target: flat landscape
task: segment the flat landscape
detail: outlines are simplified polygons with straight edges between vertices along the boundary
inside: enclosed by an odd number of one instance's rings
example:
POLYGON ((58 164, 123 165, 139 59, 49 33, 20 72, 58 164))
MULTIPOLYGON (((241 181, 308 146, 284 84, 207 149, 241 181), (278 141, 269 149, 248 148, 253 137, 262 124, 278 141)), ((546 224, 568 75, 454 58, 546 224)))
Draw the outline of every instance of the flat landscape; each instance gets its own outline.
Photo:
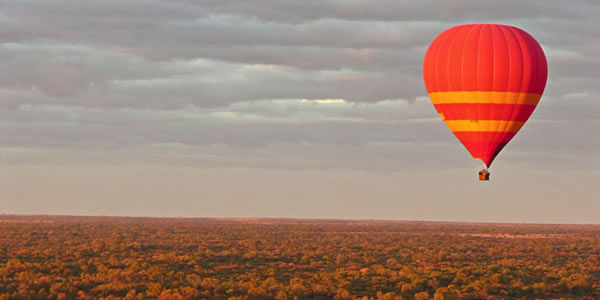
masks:
POLYGON ((468 299, 551 298, 600 299, 600 225, 564 225, 347 220, 162 218, 39 216, 2 215, 0 219, 0 299, 145 299, 149 298, 172 299, 468 299))

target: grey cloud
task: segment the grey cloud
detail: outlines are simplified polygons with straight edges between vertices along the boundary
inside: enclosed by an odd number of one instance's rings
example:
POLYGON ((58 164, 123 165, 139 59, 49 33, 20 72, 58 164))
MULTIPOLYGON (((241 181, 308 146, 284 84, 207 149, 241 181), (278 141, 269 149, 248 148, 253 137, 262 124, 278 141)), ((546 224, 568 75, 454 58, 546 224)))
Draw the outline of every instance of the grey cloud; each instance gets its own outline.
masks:
POLYGON ((583 89, 594 93, 598 92, 591 78, 598 75, 600 63, 594 51, 598 42, 591 25, 600 8, 591 2, 583 2, 578 5, 541 1, 489 3, 466 1, 416 2, 299 2, 265 1, 253 4, 237 1, 224 1, 195 3, 150 1, 141 6, 129 1, 105 1, 101 3, 59 2, 50 4, 33 1, 5 1, 6 11, 0 19, 0 26, 8 38, 0 57, 5 63, 0 74, 0 85, 27 89, 34 86, 53 97, 53 102, 79 104, 83 106, 177 108, 189 106, 217 106, 239 101, 281 98, 343 98, 353 101, 373 101, 399 97, 411 99, 424 94, 420 68, 426 45, 438 32, 453 24, 481 19, 504 21, 527 27, 547 48, 551 65, 550 77, 557 82, 547 91, 555 97, 583 89), (104 88, 109 84, 109 89, 92 97, 100 102, 84 102, 76 96, 104 88), (198 60, 213 60, 214 69, 209 70, 196 66, 198 60), (342 76, 328 78, 314 77, 320 71, 338 72, 342 76), (301 19, 301 23, 275 21, 301 19), (257 70, 249 77, 247 70, 257 70), (271 65, 282 67, 268 70, 271 65), (254 65, 264 65, 262 70, 254 65))
POLYGON ((431 40, 428 36, 413 30, 416 26, 410 23, 400 22, 351 21, 343 20, 319 20, 304 24, 290 24, 266 23, 255 20, 248 20, 227 16, 213 17, 203 19, 173 24, 171 29, 174 39, 191 44, 197 44, 202 43, 227 46, 232 45, 251 45, 306 46, 335 47, 340 48, 398 48, 424 44, 431 40))
MULTIPOLYGON (((91 47, 27 43, 23 44, 4 44, 0 50, 0 57, 7 61, 0 72, 0 84, 9 87, 19 87, 25 89, 35 87, 53 97, 56 102, 78 104, 86 106, 133 107, 184 107, 188 105, 207 106, 225 105, 232 102, 259 99, 288 98, 343 98, 356 101, 369 101, 393 98, 399 95, 410 99, 422 94, 424 90, 419 78, 412 75, 419 68, 414 65, 389 71, 387 75, 377 72, 372 65, 371 70, 357 71, 351 69, 331 70, 300 70, 295 68, 269 64, 247 65, 241 62, 231 63, 203 59, 186 61, 177 60, 166 62, 147 61, 134 55, 108 49, 95 49, 91 47), (79 95, 85 92, 98 92, 95 98, 102 102, 86 102, 79 99, 63 99, 79 95), (400 87, 399 82, 410 83, 405 87, 400 87)), ((331 69, 341 68, 343 61, 369 54, 346 52, 342 62, 336 63, 331 69)), ((391 54, 387 53, 378 64, 382 65, 391 59, 391 54)), ((368 60, 376 60, 379 58, 362 58, 368 60)))
POLYGON ((437 136, 436 132, 442 132, 438 124, 426 120, 436 116, 431 111, 431 104, 424 99, 412 104, 399 100, 368 104, 354 104, 347 102, 315 102, 291 99, 287 100, 234 103, 225 109, 196 109, 167 111, 127 109, 106 111, 102 109, 77 109, 61 106, 22 106, 16 111, 3 113, 0 125, 3 146, 38 147, 89 147, 118 148, 142 144, 165 143, 177 143, 193 145, 225 144, 243 147, 258 147, 278 142, 295 143, 305 142, 327 144, 363 144, 371 142, 408 142, 429 141, 437 136), (421 133, 430 131, 431 135, 421 133))
POLYGON ((552 121, 556 122, 560 121, 567 122, 575 122, 600 120, 600 111, 598 108, 598 99, 596 95, 592 93, 582 92, 575 92, 577 93, 567 94, 559 98, 542 98, 542 101, 535 111, 534 119, 540 119, 546 121, 552 121))
POLYGON ((209 8, 220 13, 242 15, 282 22, 304 22, 326 18, 332 18, 356 20, 383 20, 387 21, 404 20, 460 21, 467 19, 484 20, 495 19, 534 18, 594 18, 592 10, 598 7, 591 1, 559 2, 551 2, 542 0, 530 1, 522 1, 514 0, 498 2, 489 2, 461 0, 437 1, 433 0, 407 1, 365 1, 361 0, 345 1, 341 0, 331 1, 320 1, 316 0, 296 2, 290 1, 265 0, 249 2, 231 0, 227 1, 204 1, 201 5, 209 8))
MULTIPOLYGON (((596 83, 600 68, 599 44, 600 6, 592 1, 504 1, 500 2, 462 1, 288 1, 263 0, 249 2, 239 1, 117 1, 84 2, 78 1, 14 1, 2 0, 0 16, 0 142, 3 147, 26 147, 30 149, 124 149, 159 144, 175 144, 198 148, 199 153, 220 144, 233 149, 218 160, 231 163, 255 150, 270 148, 275 153, 288 150, 271 146, 279 143, 294 146, 306 143, 320 147, 340 147, 350 152, 357 146, 363 155, 382 156, 380 164, 393 158, 375 150, 372 145, 391 144, 414 151, 421 145, 441 144, 464 152, 441 122, 426 99, 421 74, 421 65, 426 46, 439 32, 452 25, 475 22, 497 22, 517 25, 532 33, 544 46, 550 66, 550 79, 544 98, 531 121, 509 146, 518 161, 525 161, 528 151, 544 152, 546 158, 558 157, 560 151, 579 154, 578 161, 589 160, 598 149, 598 142, 591 133, 598 125, 600 87, 596 83), (346 99, 342 104, 299 101, 299 99, 346 99)), ((305 155, 298 153, 296 159, 305 163, 319 154, 308 151, 305 155)), ((256 159, 256 165, 268 165, 268 159, 256 159)), ((341 155, 349 162, 358 158, 341 155)))
POLYGON ((127 41, 134 42, 141 39, 148 39, 157 36, 165 22, 171 20, 192 19, 205 16, 206 12, 195 7, 181 3, 156 1, 146 1, 142 3, 135 1, 118 1, 112 0, 97 2, 84 2, 69 0, 47 1, 16 1, 6 0, 1 2, 4 12, 0 20, 6 25, 14 25, 1 28, 2 32, 14 40, 20 40, 24 38, 47 39, 74 39, 90 41, 101 40, 110 36, 115 41, 127 41))
MULTIPOLYGON (((302 100, 290 99, 238 102, 223 108, 190 108, 186 110, 167 110, 127 109, 113 110, 43 106, 21 106, 18 111, 4 114, 0 126, 1 146, 6 148, 19 147, 57 151, 99 151, 126 153, 124 159, 143 149, 153 150, 144 156, 144 160, 168 164, 191 163, 207 166, 245 166, 271 168, 361 168, 387 170, 400 170, 426 159, 420 166, 430 168, 437 164, 458 166, 460 161, 470 161, 468 154, 438 118, 426 98, 420 98, 416 101, 391 100, 374 103, 354 103, 337 100, 302 100), (167 147, 174 152, 155 152, 152 147, 167 147), (169 145, 180 145, 172 149, 169 145)), ((536 111, 533 117, 501 155, 506 163, 537 164, 546 162, 559 167, 579 166, 588 168, 597 166, 598 160, 595 154, 600 142, 593 133, 600 124, 596 116, 576 121, 564 120, 578 117, 573 115, 556 116, 551 102, 547 108, 536 111)), ((21 155, 4 156, 7 163, 17 163, 31 151, 21 155)), ((34 161, 46 157, 36 153, 34 161)), ((93 158, 103 154, 91 154, 93 158)))

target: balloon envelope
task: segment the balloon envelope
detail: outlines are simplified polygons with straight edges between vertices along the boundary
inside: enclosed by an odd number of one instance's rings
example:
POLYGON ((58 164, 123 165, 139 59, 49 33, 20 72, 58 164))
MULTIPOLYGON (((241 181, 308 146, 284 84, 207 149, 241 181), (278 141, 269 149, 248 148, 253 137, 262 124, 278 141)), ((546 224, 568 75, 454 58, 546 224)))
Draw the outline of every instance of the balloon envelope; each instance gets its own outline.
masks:
POLYGON ((492 24, 470 24, 453 27, 440 34, 430 45, 425 56, 423 69, 425 85, 433 104, 444 122, 468 150, 474 158, 480 159, 489 167, 497 155, 514 136, 529 118, 539 101, 546 85, 547 75, 547 62, 542 48, 533 37, 521 29, 511 26, 492 24))

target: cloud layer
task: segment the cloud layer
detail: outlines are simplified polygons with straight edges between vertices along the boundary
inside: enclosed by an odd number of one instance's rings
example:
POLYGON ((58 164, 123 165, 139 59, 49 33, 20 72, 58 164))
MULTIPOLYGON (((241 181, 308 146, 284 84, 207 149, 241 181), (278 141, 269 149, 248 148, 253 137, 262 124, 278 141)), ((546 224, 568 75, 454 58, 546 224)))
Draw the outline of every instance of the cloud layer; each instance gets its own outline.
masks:
POLYGON ((141 1, 119 0, 94 1, 56 0, 52 1, 0 0, 0 163, 11 168, 21 166, 77 164, 94 165, 133 163, 154 165, 290 170, 352 169, 356 172, 413 172, 422 174, 434 170, 477 166, 441 122, 427 98, 421 75, 422 58, 430 41, 448 27, 465 23, 506 23, 524 28, 541 43, 549 61, 549 80, 543 100, 529 122, 496 161, 495 165, 595 172, 600 169, 600 134, 600 84, 600 5, 593 1, 476 1, 460 0, 362 1, 358 0, 300 1, 263 0, 253 1, 141 1))

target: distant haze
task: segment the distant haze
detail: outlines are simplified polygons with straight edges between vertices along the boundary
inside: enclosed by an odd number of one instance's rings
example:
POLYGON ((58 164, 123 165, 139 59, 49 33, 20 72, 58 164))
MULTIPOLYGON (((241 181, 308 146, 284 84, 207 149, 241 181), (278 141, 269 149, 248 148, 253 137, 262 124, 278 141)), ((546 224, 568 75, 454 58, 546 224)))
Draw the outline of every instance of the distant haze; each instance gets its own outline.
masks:
POLYGON ((340 218, 567 223, 600 223, 600 132, 600 3, 593 1, 323 1, 260 0, 256 1, 59 1, 0 0, 0 213, 40 214, 340 218), (476 173, 482 164, 472 158, 441 121, 427 97, 422 78, 422 60, 429 43, 446 28, 463 23, 499 23, 517 26, 532 34, 543 47, 549 63, 549 78, 545 94, 530 120, 493 163, 490 183, 478 183, 476 173))

